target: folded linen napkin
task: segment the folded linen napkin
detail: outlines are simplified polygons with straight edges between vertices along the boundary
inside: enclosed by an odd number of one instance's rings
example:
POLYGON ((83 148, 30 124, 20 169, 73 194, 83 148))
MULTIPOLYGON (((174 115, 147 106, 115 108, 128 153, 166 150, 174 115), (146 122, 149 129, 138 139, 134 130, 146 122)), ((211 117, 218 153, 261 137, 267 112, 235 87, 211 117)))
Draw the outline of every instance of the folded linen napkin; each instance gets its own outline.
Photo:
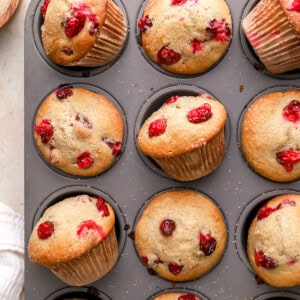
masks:
POLYGON ((16 300, 20 299, 20 295, 24 284, 24 217, 3 203, 0 202, 0 300, 16 300))

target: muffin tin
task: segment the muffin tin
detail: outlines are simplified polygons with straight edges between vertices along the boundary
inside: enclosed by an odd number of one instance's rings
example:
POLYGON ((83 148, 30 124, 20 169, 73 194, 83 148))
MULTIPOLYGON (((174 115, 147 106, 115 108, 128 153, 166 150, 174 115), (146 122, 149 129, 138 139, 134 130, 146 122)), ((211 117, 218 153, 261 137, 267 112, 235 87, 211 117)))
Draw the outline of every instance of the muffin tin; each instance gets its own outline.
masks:
POLYGON ((257 68, 257 63, 240 29, 241 18, 257 1, 227 1, 232 13, 233 21, 233 38, 229 49, 221 61, 206 73, 195 76, 180 76, 167 73, 148 61, 141 48, 137 26, 138 19, 145 4, 137 0, 115 0, 126 15, 129 28, 126 43, 122 52, 113 62, 106 66, 98 68, 66 68, 57 66, 50 62, 43 53, 40 37, 41 16, 39 12, 42 1, 32 0, 27 11, 25 26, 25 225, 25 245, 27 245, 33 226, 46 207, 65 197, 79 193, 87 193, 93 195, 101 195, 114 206, 117 217, 117 234, 119 242, 119 259, 116 265, 106 276, 87 287, 68 287, 47 269, 29 261, 26 248, 25 261, 25 298, 54 300, 78 298, 83 299, 153 299, 154 295, 171 290, 189 290, 203 299, 260 299, 300 299, 300 286, 291 288, 277 289, 264 284, 257 284, 254 274, 247 261, 245 246, 247 227, 258 206, 274 195, 288 192, 300 193, 300 181, 285 183, 276 183, 266 179, 255 173, 246 163, 239 148, 239 122, 245 108, 255 96, 266 90, 293 88, 300 88, 300 71, 289 74, 275 76, 257 68), (155 194, 171 188, 181 188, 194 189, 207 195, 216 202, 222 211, 228 225, 228 241, 226 250, 220 263, 202 278, 189 282, 173 283, 149 274, 136 254, 132 239, 135 220, 141 208, 155 194), (41 159, 34 144, 33 133, 33 123, 36 112, 42 100, 61 84, 79 85, 99 89, 117 100, 126 120, 126 140, 119 158, 111 168, 99 176, 88 178, 80 178, 66 175, 51 168, 41 159), (166 99, 167 95, 182 94, 193 94, 199 91, 210 93, 224 105, 228 113, 228 120, 225 127, 226 141, 226 153, 220 166, 212 173, 198 180, 187 182, 178 182, 167 177, 154 162, 140 153, 136 147, 136 135, 143 120, 166 99))

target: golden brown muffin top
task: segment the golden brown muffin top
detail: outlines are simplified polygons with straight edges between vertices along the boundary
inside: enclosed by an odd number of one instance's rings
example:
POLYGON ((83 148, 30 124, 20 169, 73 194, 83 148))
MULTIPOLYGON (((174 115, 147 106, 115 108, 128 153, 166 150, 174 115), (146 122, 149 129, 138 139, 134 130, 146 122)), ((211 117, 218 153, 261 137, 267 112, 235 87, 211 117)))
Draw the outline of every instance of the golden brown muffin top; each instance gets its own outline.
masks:
POLYGON ((103 241, 113 228, 115 223, 115 214, 112 207, 101 197, 97 198, 86 195, 79 195, 74 197, 70 197, 58 202, 46 209, 43 215, 34 227, 29 240, 28 247, 28 253, 30 260, 36 263, 47 266, 66 262, 79 257, 87 252, 103 241))
POLYGON ((300 39, 300 1, 298 0, 279 0, 279 2, 288 20, 296 34, 300 39))
POLYGON ((167 157, 171 157, 195 150, 205 144, 212 139, 224 128, 227 117, 226 111, 223 105, 218 101, 214 99, 208 94, 203 94, 196 96, 174 96, 169 99, 145 121, 140 130, 137 138, 138 146, 143 153, 152 157, 160 158, 167 157))
POLYGON ((279 287, 299 285, 300 281, 300 194, 285 194, 277 196, 270 200, 260 208, 250 227, 248 235, 248 244, 247 251, 250 262, 257 275, 264 281, 270 285, 279 287))
POLYGON ((200 300, 200 298, 192 294, 188 293, 170 292, 166 293, 165 293, 154 298, 153 300, 187 300, 185 299, 192 300, 200 300))

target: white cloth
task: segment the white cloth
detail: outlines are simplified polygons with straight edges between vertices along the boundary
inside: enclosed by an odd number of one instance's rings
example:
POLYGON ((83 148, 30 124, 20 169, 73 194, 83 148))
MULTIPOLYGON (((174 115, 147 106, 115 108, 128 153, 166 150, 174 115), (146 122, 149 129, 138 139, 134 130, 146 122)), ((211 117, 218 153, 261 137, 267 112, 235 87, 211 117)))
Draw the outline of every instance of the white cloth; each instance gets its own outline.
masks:
POLYGON ((20 299, 20 295, 24 284, 24 217, 3 203, 0 202, 0 300, 16 300, 20 299))

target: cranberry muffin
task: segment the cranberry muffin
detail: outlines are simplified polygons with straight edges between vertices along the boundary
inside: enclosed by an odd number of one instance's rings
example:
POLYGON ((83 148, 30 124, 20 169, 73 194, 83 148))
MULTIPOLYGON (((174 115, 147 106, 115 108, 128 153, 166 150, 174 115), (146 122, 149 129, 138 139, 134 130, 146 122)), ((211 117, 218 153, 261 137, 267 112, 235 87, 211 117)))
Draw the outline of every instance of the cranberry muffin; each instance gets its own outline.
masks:
POLYGON ((223 0, 208 1, 186 0, 150 0, 147 4, 142 17, 138 22, 138 26, 141 32, 141 43, 146 54, 150 59, 169 72, 180 74, 195 74, 202 73, 211 68, 225 53, 229 46, 232 35, 232 20, 230 11, 227 3, 223 0))
POLYGON ((31 261, 46 267, 52 271, 56 276, 69 285, 74 286, 82 286, 93 282, 99 279, 112 269, 116 262, 118 257, 118 244, 115 232, 115 214, 112 207, 101 197, 97 198, 86 195, 80 195, 67 198, 47 208, 43 215, 34 227, 29 240, 28 247, 28 256, 31 261))
POLYGON ((83 88, 74 88, 70 86, 63 86, 51 93, 42 103, 38 109, 34 123, 34 138, 38 149, 45 160, 48 164, 68 174, 79 176, 94 176, 102 173, 112 165, 121 151, 124 132, 124 126, 121 114, 112 102, 102 95, 83 88))
POLYGON ((44 20, 41 30, 43 47, 46 55, 52 61, 57 64, 65 66, 77 66, 92 67, 104 65, 111 61, 118 55, 122 48, 126 38, 127 27, 124 14, 112 0, 79 0, 81 1, 69 0, 65 1, 61 0, 46 0, 40 9, 44 20))
POLYGON ((220 164, 225 152, 225 138, 224 129, 227 118, 227 114, 223 105, 209 94, 200 94, 196 96, 181 96, 175 95, 166 100, 163 105, 146 120, 140 129, 137 138, 137 145, 141 152, 155 160, 167 175, 172 178, 181 181, 188 181, 198 179, 214 171, 220 164))
POLYGON ((248 236, 247 251, 249 260, 252 267, 256 273, 263 281, 272 286, 279 287, 288 287, 300 285, 300 263, 299 259, 300 255, 300 194, 283 194, 275 197, 262 206, 253 220, 249 229, 248 236))
POLYGON ((295 70, 300 68, 300 0, 280 0, 276 1, 272 0, 261 0, 245 18, 242 22, 242 28, 250 44, 260 60, 270 73, 277 74, 295 70))
POLYGON ((266 94, 259 97, 249 106, 242 121, 241 134, 241 144, 243 153, 250 166, 259 174, 271 180, 279 182, 288 182, 300 179, 300 90, 285 90, 266 94))
POLYGON ((160 295, 152 299, 155 300, 201 300, 200 298, 190 293, 174 292, 169 292, 160 295))
POLYGON ((174 190, 160 193, 153 198, 143 211, 141 216, 137 222, 134 233, 134 240, 137 253, 147 268, 156 273, 163 278, 168 280, 177 282, 194 280, 204 275, 216 265, 221 258, 224 251, 227 239, 227 235, 226 226, 222 214, 216 205, 208 198, 195 191, 185 190, 174 190))

